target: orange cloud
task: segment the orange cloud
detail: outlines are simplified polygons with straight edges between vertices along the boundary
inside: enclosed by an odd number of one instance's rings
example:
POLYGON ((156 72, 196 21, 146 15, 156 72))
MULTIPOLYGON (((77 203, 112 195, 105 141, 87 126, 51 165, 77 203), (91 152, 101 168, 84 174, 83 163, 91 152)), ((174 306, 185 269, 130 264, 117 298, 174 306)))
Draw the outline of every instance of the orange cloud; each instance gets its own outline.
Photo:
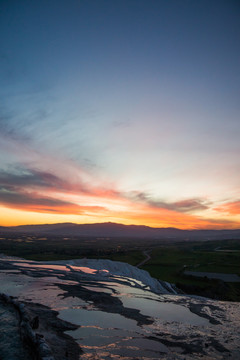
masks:
POLYGON ((41 194, 34 192, 12 191, 4 189, 4 191, 0 190, 0 204, 10 208, 21 210, 45 213, 72 214, 82 214, 86 212, 96 212, 103 211, 105 207, 95 206, 83 206, 67 201, 56 198, 44 196, 41 196, 41 194))
MULTIPOLYGON (((45 199, 43 203, 36 203, 40 199, 35 198, 35 203, 15 204, 8 204, 8 207, 22 212, 21 223, 29 224, 28 214, 41 213, 46 217, 41 217, 41 223, 52 223, 56 222, 56 215, 61 216, 58 221, 62 222, 74 221, 80 223, 86 222, 90 223, 111 221, 126 224, 145 225, 155 227, 176 227, 182 229, 222 229, 239 228, 239 223, 222 219, 206 219, 191 215, 170 210, 151 207, 146 205, 123 202, 119 210, 109 209, 105 207, 97 206, 80 206, 76 204, 64 202, 60 202, 50 206, 49 199, 45 199)), ((39 223, 39 218, 35 216, 33 223, 39 223)), ((19 223, 13 219, 7 221, 11 223, 15 221, 15 226, 19 223)), ((4 221, 4 215, 1 220, 4 221)))
POLYGON ((148 206, 139 205, 138 207, 135 207, 130 211, 124 214, 123 220, 127 220, 127 224, 131 223, 142 225, 146 225, 154 227, 176 227, 182 229, 216 229, 239 228, 240 224, 236 222, 223 219, 209 219, 201 217, 179 212, 166 209, 162 209, 148 206))
MULTIPOLYGON (((114 187, 107 184, 101 187, 90 182, 86 184, 79 178, 64 179, 52 172, 37 171, 32 169, 19 168, 11 173, 0 171, 0 204, 8 208, 26 212, 39 213, 46 214, 46 222, 54 222, 55 218, 53 215, 67 216, 72 215, 75 220, 75 215, 81 217, 77 218, 77 222, 101 222, 108 221, 121 222, 125 224, 133 224, 146 225, 156 227, 175 227, 183 229, 211 229, 240 228, 239 222, 227 218, 221 219, 216 218, 208 219, 204 217, 193 215, 195 210, 202 214, 209 209, 210 203, 204 199, 200 199, 196 198, 173 202, 156 201, 151 199, 147 194, 139 192, 126 193, 122 193, 114 189, 114 187)), ((223 204, 215 210, 233 215, 240 214, 240 201, 223 204)), ((26 214, 26 224, 29 222, 26 214)), ((65 220, 69 221, 69 217, 65 220)))
POLYGON ((228 213, 232 215, 240 215, 240 201, 234 201, 236 202, 231 202, 223 204, 215 209, 216 211, 221 212, 228 213))

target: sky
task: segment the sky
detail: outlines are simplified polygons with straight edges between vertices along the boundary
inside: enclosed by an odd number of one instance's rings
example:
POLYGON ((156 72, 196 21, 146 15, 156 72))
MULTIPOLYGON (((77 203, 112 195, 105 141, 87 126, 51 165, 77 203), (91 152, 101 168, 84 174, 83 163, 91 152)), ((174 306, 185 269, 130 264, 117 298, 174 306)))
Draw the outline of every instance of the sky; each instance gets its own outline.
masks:
POLYGON ((65 222, 88 223, 114 222, 159 227, 176 227, 184 229, 240 229, 240 4, 238 0, 47 0, 1 0, 0 7, 0 226, 65 222))

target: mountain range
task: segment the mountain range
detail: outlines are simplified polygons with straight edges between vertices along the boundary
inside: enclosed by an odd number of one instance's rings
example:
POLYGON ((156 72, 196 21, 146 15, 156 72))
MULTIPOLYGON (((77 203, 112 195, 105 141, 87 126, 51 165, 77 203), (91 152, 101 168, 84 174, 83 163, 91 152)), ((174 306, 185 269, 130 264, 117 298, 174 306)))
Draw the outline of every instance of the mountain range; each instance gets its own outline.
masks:
POLYGON ((240 229, 232 230, 183 230, 176 228, 156 228, 140 225, 125 225, 116 223, 106 222, 107 223, 86 224, 66 223, 31 225, 24 225, 9 227, 0 226, 0 233, 12 232, 16 233, 30 233, 72 236, 114 237, 146 238, 165 239, 175 238, 190 239, 235 239, 240 238, 240 229))

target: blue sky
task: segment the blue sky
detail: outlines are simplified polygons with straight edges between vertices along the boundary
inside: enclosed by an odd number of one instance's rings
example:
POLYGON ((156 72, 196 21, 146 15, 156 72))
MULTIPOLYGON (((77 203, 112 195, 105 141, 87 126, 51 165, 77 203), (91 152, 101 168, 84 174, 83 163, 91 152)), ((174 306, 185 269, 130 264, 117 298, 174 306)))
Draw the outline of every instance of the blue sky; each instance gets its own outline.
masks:
POLYGON ((136 1, 75 1, 3 1, 0 6, 1 53, 0 58, 0 94, 1 98, 0 115, 0 202, 4 216, 2 223, 16 223, 69 221, 90 222, 114 220, 126 223, 143 223, 155 226, 206 227, 239 227, 240 216, 239 161, 240 107, 239 103, 240 85, 240 6, 238 1, 209 0, 205 1, 136 1), (53 208, 56 199, 70 205, 71 212, 53 208), (52 191, 51 175, 59 186, 52 191), (36 185, 36 173, 39 178, 38 185, 44 183, 44 188, 36 185), (144 217, 148 209, 152 215, 144 217), (52 206, 42 207, 43 202, 52 206))

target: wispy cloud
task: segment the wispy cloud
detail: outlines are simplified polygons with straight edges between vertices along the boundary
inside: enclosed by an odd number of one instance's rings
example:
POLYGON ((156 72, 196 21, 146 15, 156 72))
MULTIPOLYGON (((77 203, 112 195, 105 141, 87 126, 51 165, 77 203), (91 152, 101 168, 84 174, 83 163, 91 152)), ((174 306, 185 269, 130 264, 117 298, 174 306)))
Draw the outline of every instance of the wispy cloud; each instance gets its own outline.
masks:
MULTIPOLYGON (((204 216, 204 212, 212 209, 213 203, 204 198, 190 198, 171 202, 155 199, 149 193, 141 191, 127 192, 119 191, 117 186, 111 181, 102 181, 95 171, 88 171, 75 162, 63 157, 35 149, 32 143, 25 143, 22 139, 6 135, 5 140, 0 144, 3 149, 11 150, 17 160, 14 167, 13 161, 9 167, 6 163, 0 172, 0 204, 9 208, 39 213, 64 215, 68 214, 93 216, 97 219, 116 221, 127 223, 146 224, 153 226, 170 226, 182 228, 219 228, 236 227, 236 223, 232 222, 227 216, 223 219, 210 219, 204 216)), ((232 215, 237 213, 238 202, 233 202, 218 210, 232 215)))
POLYGON ((45 187, 50 187, 54 185, 52 184, 59 184, 61 182, 59 178, 50 173, 37 171, 35 170, 24 169, 24 168, 17 167, 14 169, 16 173, 7 172, 9 171, 0 170, 0 182, 1 184, 10 186, 14 187, 18 187, 22 186, 27 187, 31 186, 32 187, 36 186, 45 187))
POLYGON ((238 201, 230 202, 226 203, 221 205, 216 208, 214 209, 219 212, 226 213, 233 215, 240 215, 240 200, 236 200, 238 201))
MULTIPOLYGON (((152 226, 188 228, 207 228, 211 229, 220 228, 237 227, 235 222, 230 219, 224 218, 219 218, 211 219, 206 217, 193 215, 196 210, 200 212, 210 207, 210 203, 203 199, 190 199, 169 203, 161 201, 154 201, 146 193, 140 192, 134 192, 127 196, 110 187, 91 186, 87 187, 83 186, 81 181, 73 183, 64 179, 49 171, 40 171, 28 168, 18 167, 0 171, 0 205, 14 209, 39 213, 69 215, 67 214, 94 216, 99 219, 118 221, 126 223, 145 224, 152 226)), ((239 208, 240 202, 225 204, 217 210, 235 214, 239 213, 239 208)))
POLYGON ((153 207, 164 209, 181 212, 192 212, 201 210, 206 210, 208 209, 210 204, 208 203, 210 202, 205 199, 198 199, 200 198, 187 199, 175 202, 170 202, 155 200, 153 200, 149 194, 142 192, 136 192, 138 191, 130 193, 130 197, 131 197, 135 200, 149 205, 153 207))
MULTIPOLYGON (((114 189, 105 187, 87 185, 79 179, 75 182, 71 181, 67 181, 50 172, 39 171, 32 169, 28 169, 19 167, 8 171, 0 171, 0 184, 8 189, 17 192, 27 192, 31 191, 40 192, 44 191, 52 193, 53 191, 65 193, 80 194, 101 198, 124 199, 126 194, 121 193, 114 189)), ((134 192, 130 194, 130 200, 133 202, 144 204, 157 209, 164 209, 184 213, 191 213, 196 211, 209 209, 209 203, 204 199, 188 199, 171 203, 169 202, 159 201, 153 200, 148 194, 141 192, 134 192)))
MULTIPOLYGON (((66 183, 64 180, 50 172, 39 171, 32 169, 28 169, 20 167, 16 167, 12 170, 15 172, 4 171, 0 171, 0 184, 16 189, 22 189, 20 188, 28 189, 32 189, 41 188, 46 190, 55 189, 60 191, 63 190, 67 191, 70 187, 70 184, 66 183)), ((83 185, 78 183, 78 191, 85 191, 83 185)))
POLYGON ((83 214, 86 212, 97 212, 105 210, 104 207, 96 206, 81 206, 77 204, 70 202, 54 198, 48 197, 43 197, 37 193, 31 192, 26 192, 13 190, 11 186, 0 187, 0 204, 8 207, 28 211, 48 213, 71 214, 83 214))
POLYGON ((44 172, 18 166, 19 167, 12 167, 11 170, 0 170, 0 204, 7 207, 30 211, 50 213, 69 214, 79 214, 105 212, 107 211, 106 207, 98 204, 96 205, 86 205, 86 200, 83 205, 79 205, 78 201, 67 201, 71 195, 81 196, 81 195, 88 199, 92 197, 98 199, 112 199, 119 195, 114 190, 98 187, 86 187, 79 179, 74 183, 70 181, 67 181, 50 172, 44 172))
POLYGON ((133 208, 132 212, 128 211, 124 214, 127 219, 131 219, 136 224, 147 224, 154 227, 175 227, 183 229, 217 229, 238 228, 239 226, 237 222, 233 220, 219 217, 212 218, 193 215, 195 214, 181 212, 163 208, 159 208, 146 204, 137 203, 133 208))
POLYGON ((176 202, 169 204, 170 208, 170 209, 185 212, 191 212, 199 210, 207 210, 209 207, 209 202, 203 199, 187 199, 185 200, 184 200, 176 202))
POLYGON ((50 172, 43 171, 39 171, 34 169, 24 168, 19 166, 11 169, 13 171, 0 170, 0 185, 5 186, 9 189, 16 191, 27 191, 31 190, 33 191, 58 192, 81 195, 81 194, 91 196, 100 197, 114 198, 121 197, 120 193, 113 189, 107 187, 95 186, 91 184, 88 184, 84 181, 82 181, 80 176, 74 180, 70 178, 68 181, 50 172))

